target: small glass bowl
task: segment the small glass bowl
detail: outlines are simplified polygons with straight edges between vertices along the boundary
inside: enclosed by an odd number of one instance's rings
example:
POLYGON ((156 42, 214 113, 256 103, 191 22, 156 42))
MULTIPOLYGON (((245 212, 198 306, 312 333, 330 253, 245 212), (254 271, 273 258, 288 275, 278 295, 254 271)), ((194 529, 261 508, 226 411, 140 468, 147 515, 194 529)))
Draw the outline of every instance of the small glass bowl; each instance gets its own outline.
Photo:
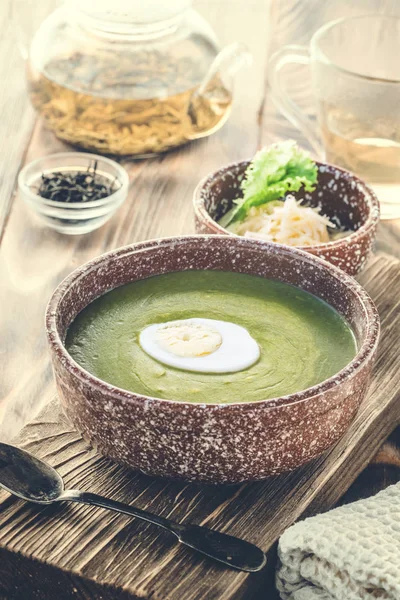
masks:
POLYGON ((100 227, 109 220, 126 198, 128 193, 129 177, 125 169, 113 160, 97 155, 78 152, 66 152, 46 156, 32 162, 27 165, 20 171, 18 179, 19 190, 24 201, 36 214, 46 224, 57 231, 66 234, 75 235, 87 233, 100 227), (95 172, 119 186, 112 194, 102 199, 85 202, 63 202, 46 199, 37 194, 36 189, 40 183, 42 174, 51 174, 58 171, 67 172, 87 171, 88 167, 92 165, 95 160, 98 164, 95 172))

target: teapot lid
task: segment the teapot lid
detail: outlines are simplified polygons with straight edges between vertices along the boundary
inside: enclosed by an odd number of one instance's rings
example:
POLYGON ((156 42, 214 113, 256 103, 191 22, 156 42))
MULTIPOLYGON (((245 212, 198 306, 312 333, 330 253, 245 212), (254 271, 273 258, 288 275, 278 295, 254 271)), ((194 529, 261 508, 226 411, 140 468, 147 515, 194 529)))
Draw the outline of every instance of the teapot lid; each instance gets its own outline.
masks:
POLYGON ((192 0, 174 0, 171 2, 163 0, 67 0, 67 5, 75 10, 85 14, 85 16, 93 20, 112 25, 124 25, 126 26, 150 24, 154 22, 170 20, 175 18, 192 4, 192 0))

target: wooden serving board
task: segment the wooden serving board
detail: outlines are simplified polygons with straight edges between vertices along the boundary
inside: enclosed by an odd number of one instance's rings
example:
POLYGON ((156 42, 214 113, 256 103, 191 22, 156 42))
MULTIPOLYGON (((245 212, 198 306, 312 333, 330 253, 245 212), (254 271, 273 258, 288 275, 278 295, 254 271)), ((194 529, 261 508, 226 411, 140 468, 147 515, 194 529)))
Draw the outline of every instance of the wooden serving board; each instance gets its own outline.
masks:
MULTIPOLYGON (((40 415, 23 429, 17 440, 21 446, 50 462, 64 476, 67 487, 94 491, 177 520, 206 525, 248 539, 268 551, 284 529, 303 515, 327 509, 339 499, 400 420, 400 370, 398 365, 400 262, 384 255, 373 259, 360 279, 376 302, 382 321, 382 333, 379 353, 369 394, 345 437, 323 457, 292 473, 257 483, 235 486, 209 486, 171 482, 132 472, 101 457, 83 441, 61 413, 57 399, 53 400, 40 415)), ((84 599, 213 600, 272 598, 274 561, 271 555, 268 566, 258 574, 245 574, 222 567, 179 545, 171 535, 151 525, 100 509, 69 504, 43 508, 27 504, 1 491, 0 501, 0 597, 15 600, 39 599, 46 600, 70 598, 84 599)))

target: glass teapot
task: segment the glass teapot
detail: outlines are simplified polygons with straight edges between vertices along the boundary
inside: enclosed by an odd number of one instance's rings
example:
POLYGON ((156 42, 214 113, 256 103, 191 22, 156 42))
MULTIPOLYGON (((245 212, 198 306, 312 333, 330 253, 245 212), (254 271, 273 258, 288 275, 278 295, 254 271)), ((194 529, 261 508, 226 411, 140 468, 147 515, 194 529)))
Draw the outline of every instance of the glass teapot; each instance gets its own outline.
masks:
POLYGON ((190 0, 67 0, 46 18, 36 33, 30 47, 28 63, 28 81, 31 100, 36 109, 59 138, 88 150, 107 154, 148 156, 162 152, 191 140, 209 135, 221 127, 229 115, 232 98, 233 75, 239 67, 250 60, 246 47, 236 43, 219 50, 216 36, 206 21, 192 8, 190 0))

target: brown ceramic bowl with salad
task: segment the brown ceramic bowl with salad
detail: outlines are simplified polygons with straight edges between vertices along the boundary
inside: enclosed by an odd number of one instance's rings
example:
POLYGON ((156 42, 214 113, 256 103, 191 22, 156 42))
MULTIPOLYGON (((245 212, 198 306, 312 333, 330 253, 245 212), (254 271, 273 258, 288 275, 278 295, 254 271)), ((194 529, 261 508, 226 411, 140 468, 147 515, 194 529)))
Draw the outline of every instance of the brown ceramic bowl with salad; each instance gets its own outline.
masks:
POLYGON ((70 274, 54 293, 47 310, 47 333, 60 400, 77 430, 104 455, 148 474, 192 481, 230 483, 260 479, 299 467, 325 450, 344 434, 366 393, 379 335, 379 318, 370 297, 355 280, 327 262, 289 246, 230 236, 207 235, 172 238, 138 243, 98 257, 70 274))
POLYGON ((362 270, 373 249, 379 217, 379 202, 373 190, 355 175, 341 168, 323 162, 315 162, 293 142, 287 141, 267 147, 257 153, 253 160, 235 163, 221 168, 201 181, 194 194, 194 204, 196 231, 200 233, 236 235, 298 247, 331 263, 351 275, 356 275, 362 270))

